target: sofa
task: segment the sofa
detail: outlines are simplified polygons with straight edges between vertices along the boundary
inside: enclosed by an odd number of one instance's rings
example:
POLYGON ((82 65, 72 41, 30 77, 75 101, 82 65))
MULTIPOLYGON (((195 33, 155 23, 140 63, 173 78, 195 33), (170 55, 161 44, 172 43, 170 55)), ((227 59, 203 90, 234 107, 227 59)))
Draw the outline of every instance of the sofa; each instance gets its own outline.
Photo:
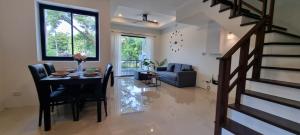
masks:
POLYGON ((169 63, 167 67, 157 67, 157 69, 156 70, 160 77, 160 80, 164 82, 180 88, 183 87, 194 87, 196 84, 196 80, 197 72, 193 70, 193 69, 192 65, 183 64, 175 63, 169 63))

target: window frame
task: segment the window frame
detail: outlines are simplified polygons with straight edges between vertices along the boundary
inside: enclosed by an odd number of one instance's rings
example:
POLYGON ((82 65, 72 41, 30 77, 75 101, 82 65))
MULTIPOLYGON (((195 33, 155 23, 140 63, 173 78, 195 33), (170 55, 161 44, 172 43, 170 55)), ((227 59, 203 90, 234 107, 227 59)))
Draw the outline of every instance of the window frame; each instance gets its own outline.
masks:
POLYGON ((89 11, 78 9, 64 7, 51 5, 47 4, 39 3, 39 18, 40 32, 40 36, 41 52, 42 60, 46 60, 46 61, 50 60, 63 61, 72 61, 75 59, 72 57, 68 57, 56 56, 58 57, 52 56, 47 56, 46 53, 46 31, 44 11, 45 10, 49 9, 50 10, 60 11, 68 13, 72 14, 71 15, 71 34, 72 54, 73 57, 74 53, 74 49, 73 24, 73 14, 84 15, 91 16, 95 17, 95 23, 96 31, 95 35, 96 45, 96 57, 89 57, 88 56, 87 61, 99 61, 99 16, 98 12, 89 11))

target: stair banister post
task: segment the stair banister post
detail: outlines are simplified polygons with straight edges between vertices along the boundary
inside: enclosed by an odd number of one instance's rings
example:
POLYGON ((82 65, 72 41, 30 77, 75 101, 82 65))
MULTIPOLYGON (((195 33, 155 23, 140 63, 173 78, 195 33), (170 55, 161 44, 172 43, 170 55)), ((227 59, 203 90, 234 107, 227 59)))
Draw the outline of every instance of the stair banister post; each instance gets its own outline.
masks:
POLYGON ((240 50, 239 65, 240 69, 238 73, 238 81, 236 89, 236 94, 235 103, 238 107, 240 105, 241 97, 242 93, 244 93, 246 84, 247 68, 248 63, 248 59, 250 43, 250 38, 252 37, 250 37, 246 40, 245 41, 243 46, 241 46, 240 50))
POLYGON ((268 18, 268 30, 271 30, 272 29, 273 21, 274 12, 275 0, 271 0, 270 3, 269 13, 268 18))
POLYGON ((238 0, 234 0, 233 9, 233 15, 236 16, 238 12, 238 0))
POLYGON ((237 0, 239 1, 238 4, 238 15, 240 15, 242 11, 241 12, 242 8, 242 0, 237 0))
POLYGON ((228 103, 228 99, 230 80, 229 78, 231 70, 231 59, 232 59, 231 57, 227 59, 220 59, 219 74, 218 79, 219 83, 218 85, 216 109, 215 128, 215 135, 221 135, 221 131, 222 127, 226 122, 227 114, 228 103))
MULTIPOLYGON (((254 51, 255 51, 254 56, 254 63, 253 67, 252 78, 257 80, 260 79, 261 67, 262 61, 262 57, 264 45, 265 31, 265 26, 267 25, 262 25, 261 29, 260 27, 259 29, 256 33, 256 41, 254 51)), ((265 20, 264 23, 266 23, 265 20)))

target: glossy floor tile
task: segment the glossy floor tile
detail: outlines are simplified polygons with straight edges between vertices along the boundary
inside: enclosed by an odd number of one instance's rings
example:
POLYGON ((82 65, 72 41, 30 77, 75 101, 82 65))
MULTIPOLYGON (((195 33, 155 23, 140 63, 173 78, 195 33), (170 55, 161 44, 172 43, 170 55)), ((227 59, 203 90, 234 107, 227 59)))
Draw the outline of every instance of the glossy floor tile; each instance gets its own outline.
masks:
POLYGON ((38 112, 36 107, 26 107, 14 109, 8 109, 0 113, 0 134, 7 135, 92 135, 213 135, 215 104, 216 94, 212 92, 198 88, 177 88, 164 83, 158 87, 148 87, 142 82, 136 81, 132 78, 117 78, 114 87, 109 89, 108 95, 109 99, 109 116, 103 119, 101 123, 96 123, 96 108, 94 103, 89 104, 88 103, 80 115, 80 121, 73 123, 69 106, 64 106, 56 109, 52 115, 52 129, 50 132, 46 132, 37 126, 38 112))

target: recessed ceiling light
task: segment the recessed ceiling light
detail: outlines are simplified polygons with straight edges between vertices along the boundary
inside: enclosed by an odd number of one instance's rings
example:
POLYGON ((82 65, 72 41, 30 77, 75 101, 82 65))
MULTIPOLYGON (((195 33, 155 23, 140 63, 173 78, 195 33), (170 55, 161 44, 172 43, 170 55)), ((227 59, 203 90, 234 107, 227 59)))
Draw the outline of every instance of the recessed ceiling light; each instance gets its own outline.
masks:
POLYGON ((153 22, 159 22, 157 20, 153 20, 153 22))
POLYGON ((117 15, 120 17, 124 16, 120 13, 117 15))

